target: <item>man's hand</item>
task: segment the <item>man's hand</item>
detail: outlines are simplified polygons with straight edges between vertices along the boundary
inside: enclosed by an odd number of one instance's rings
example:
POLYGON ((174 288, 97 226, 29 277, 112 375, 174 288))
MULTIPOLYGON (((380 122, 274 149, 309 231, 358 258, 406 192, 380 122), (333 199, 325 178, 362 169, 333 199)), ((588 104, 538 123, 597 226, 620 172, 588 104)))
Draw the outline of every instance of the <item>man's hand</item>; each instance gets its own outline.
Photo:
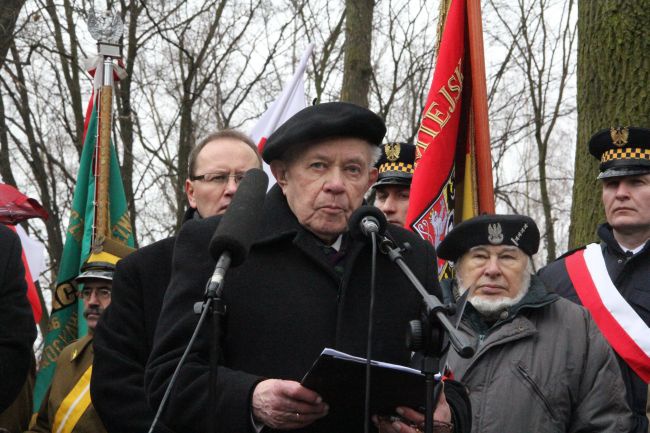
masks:
POLYGON ((318 419, 327 415, 329 408, 318 394, 302 386, 298 382, 274 379, 269 379, 261 382, 255 387, 252 399, 252 412, 255 420, 275 429, 295 429, 304 427, 318 419))
MULTIPOLYGON (((422 433, 425 420, 424 414, 407 407, 399 407, 395 410, 406 422, 398 421, 391 422, 387 420, 374 416, 373 421, 379 429, 380 433, 422 433)), ((438 403, 434 412, 434 421, 449 423, 451 422, 451 410, 443 392, 441 392, 438 403)), ((434 426, 434 433, 437 431, 434 426)))

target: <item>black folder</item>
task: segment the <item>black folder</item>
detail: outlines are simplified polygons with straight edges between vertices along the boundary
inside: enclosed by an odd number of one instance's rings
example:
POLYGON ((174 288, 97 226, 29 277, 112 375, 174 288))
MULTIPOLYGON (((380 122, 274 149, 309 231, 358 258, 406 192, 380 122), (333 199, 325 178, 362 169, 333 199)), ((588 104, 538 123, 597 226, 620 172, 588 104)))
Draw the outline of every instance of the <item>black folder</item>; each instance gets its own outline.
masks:
MULTIPOLYGON (((334 426, 340 431, 362 432, 364 420, 366 361, 364 358, 355 357, 326 347, 301 381, 302 385, 317 392, 330 407, 327 424, 334 426)), ((370 415, 394 415, 396 406, 407 406, 423 412, 425 401, 425 377, 417 370, 393 364, 371 361, 370 415)))

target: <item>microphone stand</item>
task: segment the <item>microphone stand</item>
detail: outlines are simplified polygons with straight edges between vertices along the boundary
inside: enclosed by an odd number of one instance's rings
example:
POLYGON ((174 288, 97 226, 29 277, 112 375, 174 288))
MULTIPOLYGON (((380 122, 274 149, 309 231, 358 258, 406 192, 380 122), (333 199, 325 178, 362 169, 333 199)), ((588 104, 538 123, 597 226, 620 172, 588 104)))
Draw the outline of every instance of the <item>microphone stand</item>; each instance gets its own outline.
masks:
POLYGON ((412 321, 407 343, 412 350, 419 351, 423 356, 421 371, 425 377, 426 398, 425 403, 425 433, 433 433, 433 415, 441 390, 440 384, 434 385, 436 380, 440 381, 443 377, 436 378, 436 360, 442 354, 444 337, 448 336, 450 342, 459 355, 465 358, 473 357, 474 349, 456 329, 446 316, 453 313, 449 307, 444 305, 433 295, 426 290, 405 262, 401 254, 403 250, 397 247, 391 239, 384 237, 379 249, 387 255, 391 261, 397 265, 413 286, 420 294, 424 302, 426 310, 421 321, 412 321))
MULTIPOLYGON (((225 315, 225 305, 223 304, 221 296, 224 288, 224 281, 223 277, 212 277, 207 284, 206 288, 205 301, 194 305, 195 314, 202 313, 203 309, 207 309, 211 319, 211 330, 209 342, 210 347, 209 352, 209 379, 207 417, 207 433, 217 433, 218 430, 216 420, 211 412, 216 405, 217 380, 218 376, 218 357, 220 346, 220 324, 222 319, 225 315)), ((216 268, 226 270, 230 267, 231 259, 229 251, 224 251, 217 262, 216 268)))
POLYGON ((220 345, 220 325, 221 319, 225 314, 226 307, 222 302, 221 296, 223 291, 225 271, 230 267, 231 257, 229 251, 224 251, 221 255, 215 268, 215 272, 206 285, 205 300, 194 304, 193 308, 194 314, 201 314, 188 344, 169 382, 148 433, 153 433, 155 428, 162 413, 181 368, 189 353, 208 314, 211 318, 211 331, 209 339, 209 379, 207 417, 208 433, 217 433, 218 430, 215 417, 210 412, 216 405, 216 395, 218 371, 218 356, 220 345), (216 270, 222 270, 220 275, 216 270))

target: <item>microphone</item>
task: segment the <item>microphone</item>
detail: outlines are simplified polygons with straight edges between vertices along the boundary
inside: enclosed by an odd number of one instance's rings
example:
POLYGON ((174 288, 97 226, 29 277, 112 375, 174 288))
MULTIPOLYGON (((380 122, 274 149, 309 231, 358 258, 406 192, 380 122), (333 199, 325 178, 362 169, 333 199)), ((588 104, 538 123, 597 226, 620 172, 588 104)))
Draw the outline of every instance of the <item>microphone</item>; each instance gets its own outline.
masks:
POLYGON ((246 258, 257 233, 257 228, 263 223, 263 208, 268 182, 268 176, 260 169, 250 169, 245 173, 229 206, 221 219, 209 245, 209 251, 212 257, 218 261, 209 285, 215 289, 221 286, 226 272, 230 266, 235 267, 241 264, 246 258))
POLYGON ((373 233, 381 235, 385 232, 387 224, 386 218, 382 211, 374 206, 364 205, 355 210, 350 217, 348 224, 349 230, 353 238, 362 239, 369 236, 373 233))

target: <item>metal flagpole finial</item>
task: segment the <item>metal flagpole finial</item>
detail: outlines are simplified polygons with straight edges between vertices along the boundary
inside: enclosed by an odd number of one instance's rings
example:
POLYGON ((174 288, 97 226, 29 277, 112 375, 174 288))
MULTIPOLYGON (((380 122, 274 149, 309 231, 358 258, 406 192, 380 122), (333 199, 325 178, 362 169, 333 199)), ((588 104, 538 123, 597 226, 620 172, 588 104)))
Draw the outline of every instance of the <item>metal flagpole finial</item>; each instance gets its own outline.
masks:
POLYGON ((116 58, 121 57, 121 46, 119 42, 123 32, 124 24, 119 14, 114 14, 111 10, 107 10, 100 14, 96 14, 94 7, 91 7, 87 19, 88 29, 91 35, 97 42, 99 54, 116 58))

